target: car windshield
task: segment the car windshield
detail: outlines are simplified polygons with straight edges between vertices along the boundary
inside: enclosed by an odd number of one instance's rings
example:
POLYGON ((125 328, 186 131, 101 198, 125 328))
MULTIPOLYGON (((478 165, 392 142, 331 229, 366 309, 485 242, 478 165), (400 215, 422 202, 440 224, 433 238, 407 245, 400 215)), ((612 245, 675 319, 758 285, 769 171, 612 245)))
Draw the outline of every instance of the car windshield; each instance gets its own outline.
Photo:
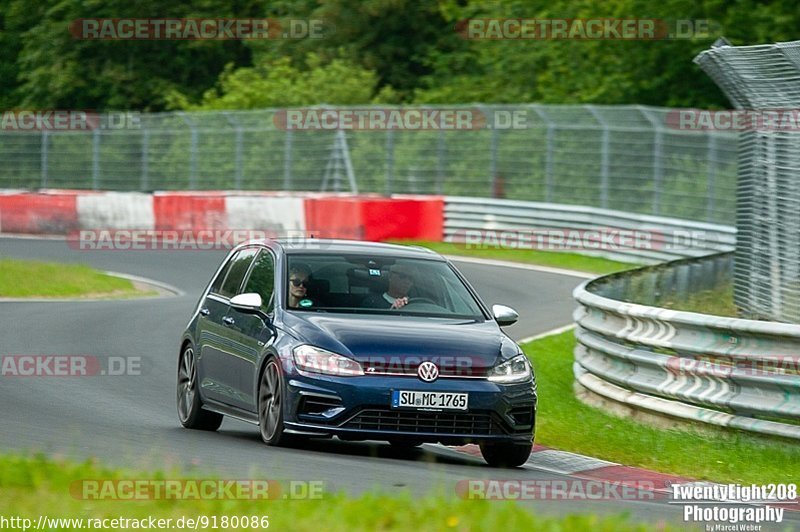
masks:
POLYGON ((450 265, 443 261, 433 260, 338 254, 313 255, 304 254, 300 255, 289 255, 285 281, 285 300, 287 309, 314 312, 355 313, 369 313, 391 315, 404 315, 483 320, 485 316, 475 298, 450 265))

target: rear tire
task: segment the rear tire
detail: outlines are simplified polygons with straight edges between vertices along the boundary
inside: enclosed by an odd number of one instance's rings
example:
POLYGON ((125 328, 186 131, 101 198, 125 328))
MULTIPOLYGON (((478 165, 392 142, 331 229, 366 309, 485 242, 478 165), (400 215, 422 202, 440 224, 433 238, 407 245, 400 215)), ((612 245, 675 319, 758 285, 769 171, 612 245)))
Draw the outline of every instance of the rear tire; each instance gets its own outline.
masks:
POLYGON ((532 450, 532 443, 525 444, 503 443, 485 443, 480 445, 481 452, 484 459, 490 466, 508 468, 520 466, 527 462, 532 450))
POLYGON ((216 431, 222 423, 223 415, 201 409, 202 403, 198 391, 196 362, 192 345, 188 344, 183 351, 179 360, 177 388, 177 403, 179 419, 183 427, 190 429, 210 431, 216 431))
POLYGON ((271 358, 267 363, 260 381, 258 403, 259 426, 262 439, 267 445, 274 446, 288 445, 291 441, 291 436, 285 433, 283 410, 283 400, 284 396, 282 372, 279 363, 275 358, 271 358))

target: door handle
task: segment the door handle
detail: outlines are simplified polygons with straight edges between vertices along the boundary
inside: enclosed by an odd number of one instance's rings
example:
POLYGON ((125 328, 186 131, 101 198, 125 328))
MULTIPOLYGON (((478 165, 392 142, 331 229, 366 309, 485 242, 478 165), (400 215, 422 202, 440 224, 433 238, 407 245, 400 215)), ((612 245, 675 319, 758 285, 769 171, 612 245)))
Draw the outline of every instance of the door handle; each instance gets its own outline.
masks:
POLYGON ((199 313, 204 316, 208 316, 210 314, 210 310, 209 309, 204 307, 200 309, 199 313))
POLYGON ((231 317, 225 316, 222 320, 225 325, 229 326, 233 326, 235 322, 235 320, 231 317))

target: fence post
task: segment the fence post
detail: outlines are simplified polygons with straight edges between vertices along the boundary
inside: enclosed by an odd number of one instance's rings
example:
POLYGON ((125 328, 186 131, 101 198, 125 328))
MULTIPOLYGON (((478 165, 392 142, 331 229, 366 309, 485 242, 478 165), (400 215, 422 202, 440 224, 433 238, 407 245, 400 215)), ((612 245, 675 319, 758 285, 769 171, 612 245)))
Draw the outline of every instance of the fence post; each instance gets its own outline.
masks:
POLYGON ((101 130, 98 126, 93 132, 92 147, 92 190, 99 190, 99 180, 100 178, 99 173, 100 171, 99 164, 101 137, 101 130))
POLYGON ((652 214, 660 214, 661 210, 660 206, 663 184, 663 166, 661 162, 663 157, 663 128, 658 118, 654 116, 650 110, 642 106, 637 106, 637 108, 645 117, 650 123, 654 132, 653 159, 652 173, 653 179, 653 193, 652 214))
POLYGON ((498 192, 499 190, 498 185, 499 177, 497 172, 498 146, 498 129, 494 126, 491 131, 490 150, 490 177, 491 195, 496 198, 499 196, 498 192))
POLYGON ((707 185, 708 190, 706 216, 707 222, 714 222, 715 200, 715 185, 717 169, 716 159, 717 157, 717 149, 716 136, 714 132, 706 132, 708 143, 707 149, 708 175, 707 185))
POLYGON ((610 133, 608 125, 604 118, 597 111, 594 107, 590 105, 585 106, 598 122, 602 128, 601 153, 601 169, 599 193, 600 197, 600 205, 603 209, 608 207, 609 177, 609 155, 610 133))
POLYGON ((554 154, 554 146, 555 124, 539 106, 533 106, 534 111, 538 114, 547 125, 546 134, 545 174, 544 190, 544 200, 547 202, 553 202, 553 176, 554 154))
POLYGON ((293 143, 293 131, 288 129, 285 133, 284 156, 284 171, 283 188, 286 192, 292 189, 293 176, 292 171, 293 161, 292 157, 293 143))
POLYGON ((386 144, 386 181, 385 196, 391 196, 393 192, 394 155, 394 131, 390 128, 387 129, 386 144))
POLYGON ((41 176, 41 188, 47 188, 48 182, 48 166, 49 144, 49 133, 47 129, 43 127, 41 138, 40 168, 41 176))
POLYGON ((444 170, 445 166, 446 148, 444 130, 440 128, 437 141, 437 179, 435 189, 436 193, 441 195, 443 190, 444 170))
POLYGON ((141 168, 141 176, 140 189, 142 192, 149 190, 149 130, 145 127, 142 132, 141 168))
POLYGON ((234 147, 234 162, 235 166, 234 183, 234 190, 241 190, 241 186, 243 175, 242 148, 243 134, 243 130, 240 123, 227 112, 222 113, 235 130, 234 147))
POLYGON ((198 134, 195 123, 183 112, 179 112, 179 115, 190 128, 190 158, 189 181, 188 187, 191 191, 196 189, 197 160, 198 138, 198 134))

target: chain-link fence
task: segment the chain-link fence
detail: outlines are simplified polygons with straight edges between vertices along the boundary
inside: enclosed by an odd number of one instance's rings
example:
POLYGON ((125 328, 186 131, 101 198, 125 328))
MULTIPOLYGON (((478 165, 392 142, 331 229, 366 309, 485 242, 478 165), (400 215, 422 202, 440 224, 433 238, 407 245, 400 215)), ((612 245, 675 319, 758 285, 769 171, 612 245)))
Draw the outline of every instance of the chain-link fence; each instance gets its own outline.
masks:
POLYGON ((82 131, 0 132, 0 188, 70 188, 116 190, 197 190, 220 189, 440 194, 506 198, 584 205, 722 223, 734 223, 737 136, 716 131, 680 130, 670 119, 675 110, 638 106, 477 105, 457 107, 395 108, 314 108, 295 110, 148 114, 137 116, 136 127, 82 131), (330 121, 314 122, 322 110, 335 114, 337 126, 354 117, 368 117, 354 127, 329 128, 330 121), (467 118, 459 122, 435 121, 448 113, 467 118), (431 122, 420 121, 419 113, 435 116, 431 122))
POLYGON ((736 108, 747 110, 748 119, 740 143, 740 164, 737 195, 737 249, 735 257, 734 291, 737 305, 747 317, 800 323, 800 179, 800 125, 798 121, 800 105, 800 41, 788 43, 745 47, 717 46, 700 54, 695 60, 725 92, 736 108))

